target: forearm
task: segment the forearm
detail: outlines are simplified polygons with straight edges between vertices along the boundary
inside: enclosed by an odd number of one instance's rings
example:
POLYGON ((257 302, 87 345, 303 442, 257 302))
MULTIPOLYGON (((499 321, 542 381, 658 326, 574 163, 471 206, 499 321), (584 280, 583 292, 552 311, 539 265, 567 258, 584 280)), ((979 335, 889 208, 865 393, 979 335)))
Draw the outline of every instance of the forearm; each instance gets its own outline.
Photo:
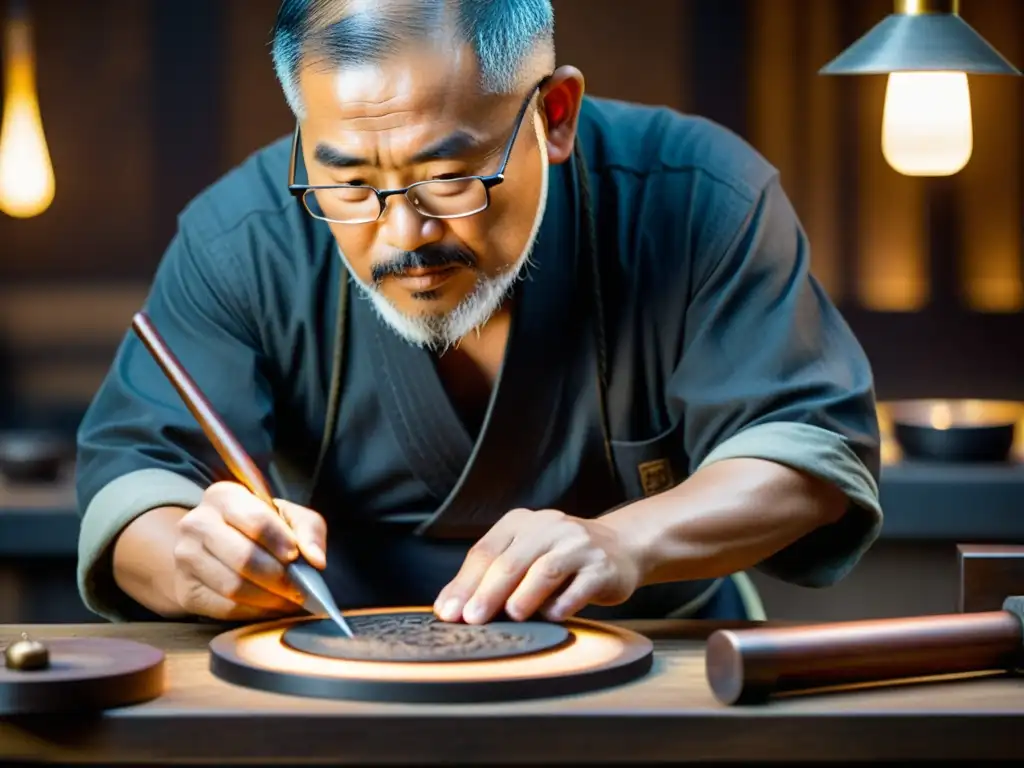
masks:
POLYGON ((700 469, 671 491, 625 506, 601 518, 620 533, 641 564, 643 584, 720 577, 753 567, 819 527, 837 521, 849 506, 847 496, 832 484, 783 465, 762 459, 736 458, 715 462, 700 469))
POLYGON ((167 619, 180 619, 186 617, 174 593, 174 573, 175 567, 174 548, 177 538, 177 525, 188 510, 178 507, 163 507, 146 512, 131 522, 119 535, 113 548, 113 575, 117 586, 138 603, 167 619))

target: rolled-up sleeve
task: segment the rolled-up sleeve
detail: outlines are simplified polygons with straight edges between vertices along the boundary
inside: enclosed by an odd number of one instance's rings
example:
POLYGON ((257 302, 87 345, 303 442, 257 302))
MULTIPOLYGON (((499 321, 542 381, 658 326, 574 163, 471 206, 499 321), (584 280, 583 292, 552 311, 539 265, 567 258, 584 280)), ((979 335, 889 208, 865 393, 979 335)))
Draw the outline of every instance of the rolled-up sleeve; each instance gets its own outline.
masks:
POLYGON ((789 466, 834 484, 849 499, 848 511, 839 521, 816 530, 760 564, 759 569, 786 581, 807 586, 827 586, 846 576, 878 537, 883 517, 879 502, 880 444, 871 368, 865 353, 844 319, 811 275, 809 242, 776 177, 765 187, 718 258, 698 272, 687 316, 683 352, 669 386, 686 420, 684 440, 694 471, 713 462, 736 457, 759 458, 789 466))
MULTIPOLYGON (((79 427, 76 484, 81 519, 77 573, 79 589, 84 602, 93 612, 112 620, 143 617, 146 612, 117 587, 112 572, 112 549, 118 535, 136 517, 159 506, 195 507, 209 483, 229 477, 198 424, 141 342, 129 331, 122 342, 111 367, 79 427)), ((162 259, 145 307, 154 325, 213 406, 258 463, 265 465, 272 446, 272 397, 246 297, 248 267, 236 251, 216 242, 199 245, 183 224, 162 259)))

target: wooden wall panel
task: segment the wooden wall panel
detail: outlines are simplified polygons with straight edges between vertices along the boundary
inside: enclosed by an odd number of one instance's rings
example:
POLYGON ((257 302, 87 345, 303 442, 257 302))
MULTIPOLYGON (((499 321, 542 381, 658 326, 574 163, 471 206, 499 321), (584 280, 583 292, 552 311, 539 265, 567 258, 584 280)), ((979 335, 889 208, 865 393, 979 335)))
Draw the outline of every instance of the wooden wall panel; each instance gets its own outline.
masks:
POLYGON ((221 0, 224 6, 224 47, 222 72, 224 100, 223 160, 226 166, 233 166, 241 162, 252 152, 290 132, 294 124, 273 70, 269 43, 279 0, 221 0))
MULTIPOLYGON (((858 304, 865 309, 878 312, 918 312, 927 306, 931 293, 926 180, 902 176, 888 165, 881 151, 881 130, 887 77, 857 77, 854 86, 857 102, 857 226, 858 251, 855 256, 856 292, 858 304)), ((872 1, 857 4, 857 13, 865 32, 891 10, 891 5, 872 1)))
POLYGON ((780 172, 781 181, 802 220, 811 244, 812 270, 834 300, 841 300, 840 186, 842 182, 839 149, 837 80, 817 75, 817 69, 839 51, 837 0, 778 0, 773 3, 755 2, 750 5, 750 42, 748 56, 750 119, 748 138, 780 172))
POLYGON ((0 280, 102 280, 139 272, 139 260, 147 271, 151 264, 155 185, 160 183, 154 171, 151 2, 115 0, 46 0, 28 5, 33 10, 40 106, 56 178, 56 196, 52 207, 39 217, 21 221, 0 215, 0 280))
POLYGON ((129 326, 133 314, 141 308, 148 291, 148 285, 142 282, 101 284, 73 284, 65 283, 0 286, 0 338, 8 339, 8 348, 20 354, 47 347, 99 346, 116 344, 129 326))
POLYGON ((42 412, 48 409, 64 408, 84 411, 93 398, 109 369, 110 361, 106 359, 84 360, 65 360, 55 356, 49 359, 25 366, 19 366, 13 381, 14 386, 21 395, 21 407, 29 411, 42 412))
MULTIPOLYGON (((1022 215, 1024 208, 1022 189, 1022 121, 1024 117, 1024 102, 1020 80, 1008 77, 970 77, 975 138, 973 155, 968 165, 957 178, 957 187, 960 225, 959 276, 967 308, 973 311, 1007 313, 1024 310, 1024 285, 1022 281, 1022 215)), ((965 8, 965 18, 1008 58, 1019 66, 1024 66, 1024 4, 1019 0, 972 0, 965 8)))
POLYGON ((690 10, 697 0, 584 0, 554 0, 558 64, 572 64, 582 70, 587 82, 587 91, 594 95, 656 105, 664 105, 683 110, 690 106, 689 86, 691 74, 686 55, 687 38, 692 32, 689 26, 690 10))
POLYGON ((839 28, 839 0, 801 0, 799 17, 803 22, 803 35, 795 42, 794 50, 803 50, 801 75, 807 82, 803 107, 798 116, 805 124, 805 139, 802 145, 805 162, 803 170, 805 176, 799 210, 811 244, 812 270, 834 301, 841 302, 845 299, 842 261, 845 255, 842 240, 845 179, 842 173, 839 110, 840 83, 836 78, 817 75, 818 70, 841 51, 839 28))
POLYGON ((752 4, 750 22, 749 70, 750 124, 747 136, 753 144, 780 172, 782 182, 797 207, 802 202, 800 191, 804 177, 802 160, 805 150, 800 141, 804 132, 801 127, 807 117, 799 111, 800 91, 805 79, 801 70, 801 57, 797 56, 799 26, 798 15, 799 0, 777 0, 771 5, 761 2, 752 4))
POLYGON ((143 305, 149 286, 142 282, 87 283, 19 284, 0 286, 0 351, 8 363, 0 366, 3 384, 18 393, 20 410, 37 411, 51 408, 85 409, 108 368, 116 348, 130 324, 132 315, 143 305))

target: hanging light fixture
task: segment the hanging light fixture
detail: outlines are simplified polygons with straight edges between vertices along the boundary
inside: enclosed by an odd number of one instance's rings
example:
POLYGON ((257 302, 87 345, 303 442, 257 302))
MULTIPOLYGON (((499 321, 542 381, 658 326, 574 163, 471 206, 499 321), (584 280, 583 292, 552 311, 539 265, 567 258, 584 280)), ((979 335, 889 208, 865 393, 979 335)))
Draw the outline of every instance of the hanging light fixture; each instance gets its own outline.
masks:
POLYGON ((42 123, 35 78, 35 61, 30 20, 24 0, 15 0, 10 4, 4 30, 3 67, 4 95, 0 128, 0 210, 13 217, 26 218, 41 214, 51 205, 55 194, 55 178, 42 123))
POLYGON ((898 172, 910 176, 950 176, 962 170, 970 159, 973 149, 973 126, 968 75, 1021 75, 1021 71, 1008 61, 960 16, 960 0, 896 0, 894 11, 820 71, 823 75, 855 75, 888 74, 882 122, 882 151, 887 162, 898 172))

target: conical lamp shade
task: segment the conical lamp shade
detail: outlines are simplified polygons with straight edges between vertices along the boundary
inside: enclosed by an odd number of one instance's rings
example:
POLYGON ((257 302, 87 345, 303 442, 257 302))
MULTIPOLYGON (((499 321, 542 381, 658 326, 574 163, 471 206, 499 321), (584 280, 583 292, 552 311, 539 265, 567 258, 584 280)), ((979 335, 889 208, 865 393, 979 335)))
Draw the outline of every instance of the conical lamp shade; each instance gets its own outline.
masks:
POLYGON ((919 14, 892 14, 888 16, 831 62, 819 71, 824 75, 861 75, 906 72, 952 71, 976 74, 1021 75, 1020 71, 1008 61, 965 21, 958 15, 950 13, 923 13, 919 14))

